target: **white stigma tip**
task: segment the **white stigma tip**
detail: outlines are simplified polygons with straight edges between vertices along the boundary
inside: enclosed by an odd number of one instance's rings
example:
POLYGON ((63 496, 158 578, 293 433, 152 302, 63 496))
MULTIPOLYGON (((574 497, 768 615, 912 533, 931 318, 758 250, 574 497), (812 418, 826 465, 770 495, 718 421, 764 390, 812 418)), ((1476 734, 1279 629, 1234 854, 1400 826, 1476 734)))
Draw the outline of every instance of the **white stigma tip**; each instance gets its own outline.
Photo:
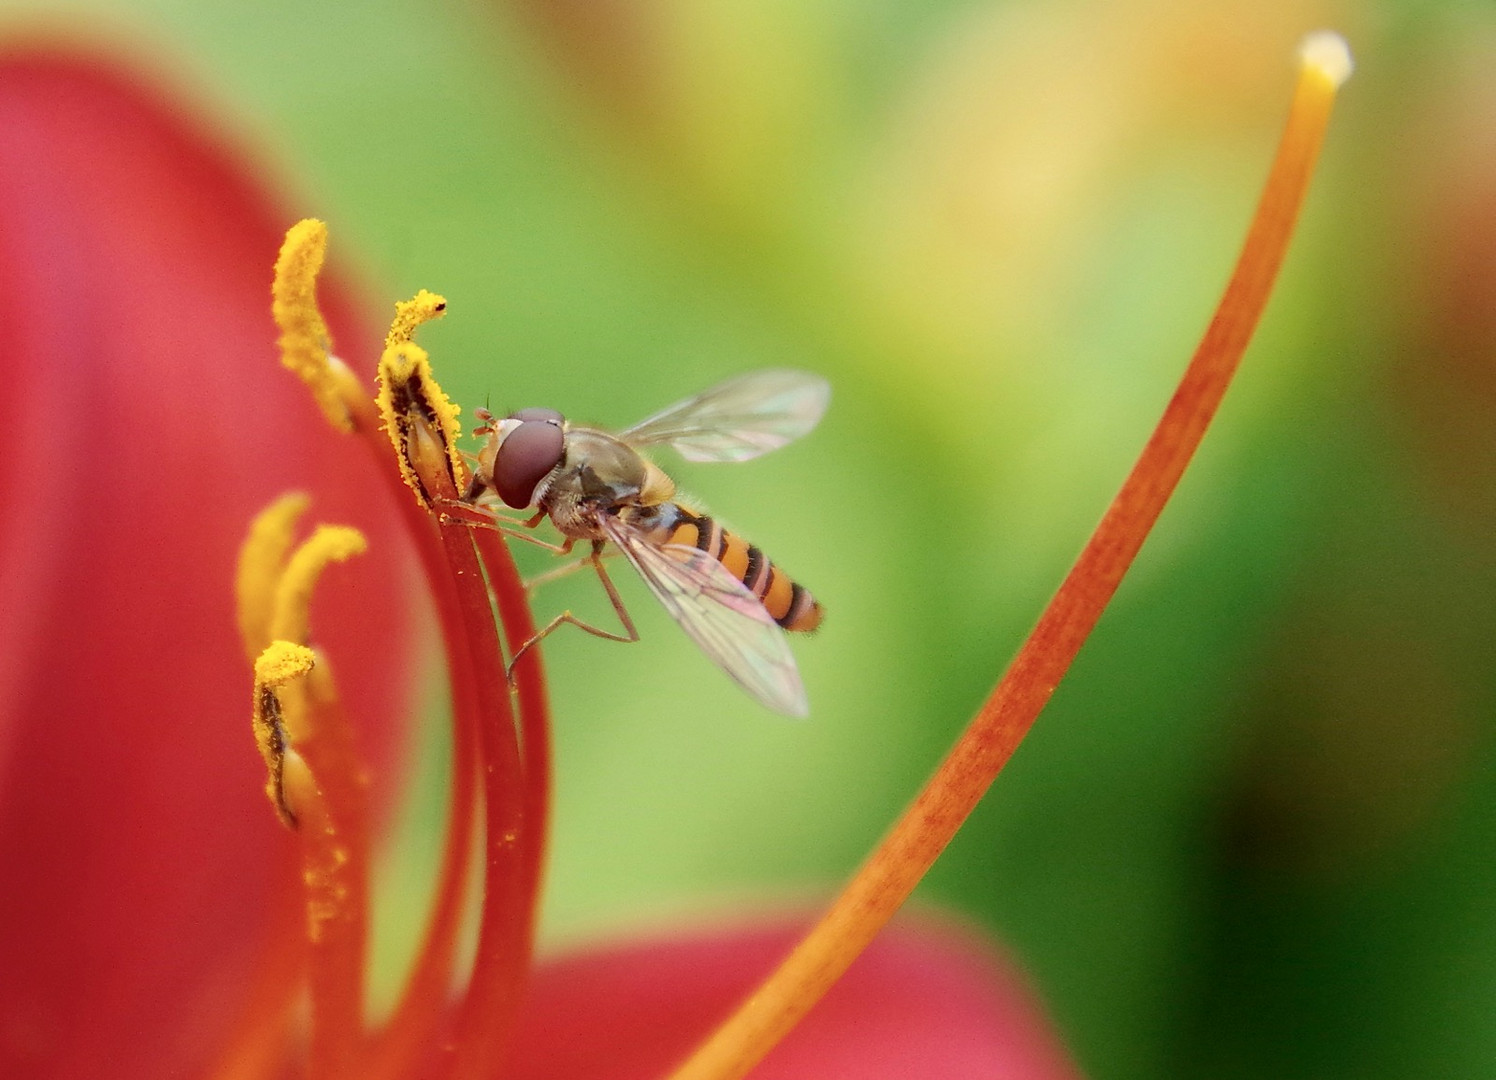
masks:
POLYGON ((1337 88, 1345 82, 1354 69, 1354 63, 1347 42, 1338 32, 1323 30, 1311 33, 1302 40, 1299 49, 1300 62, 1306 67, 1317 70, 1337 88))

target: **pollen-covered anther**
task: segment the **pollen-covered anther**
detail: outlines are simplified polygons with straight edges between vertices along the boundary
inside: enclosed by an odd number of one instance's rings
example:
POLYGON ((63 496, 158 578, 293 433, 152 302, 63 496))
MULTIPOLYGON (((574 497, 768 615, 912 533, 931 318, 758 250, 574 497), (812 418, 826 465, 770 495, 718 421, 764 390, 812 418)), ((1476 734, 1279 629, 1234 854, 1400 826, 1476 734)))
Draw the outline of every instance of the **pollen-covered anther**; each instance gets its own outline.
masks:
POLYGON ((331 340, 317 301, 316 283, 325 258, 328 231, 324 222, 307 218, 288 230, 276 263, 272 292, 272 316, 281 333, 278 342, 282 364, 305 382, 329 422, 340 431, 351 432, 356 429, 357 401, 367 402, 367 395, 346 365, 331 354, 331 340))
POLYGON ((468 472, 457 445, 461 432, 458 420, 459 409, 447 397, 433 377, 427 352, 410 341, 402 341, 386 349, 379 364, 380 391, 377 400, 386 431, 391 441, 403 477, 424 507, 430 507, 440 499, 465 489, 468 472))
POLYGON ((255 674, 253 692, 252 727, 257 746, 266 765, 268 775, 266 787, 267 795, 283 823, 292 828, 297 826, 297 818, 286 795, 285 777, 288 757, 294 756, 287 733, 287 724, 278 691, 289 683, 305 677, 312 669, 315 662, 313 650, 305 646, 282 640, 275 640, 261 653, 254 666, 255 674))
POLYGON ((274 636, 271 631, 279 585, 295 542, 296 526, 310 504, 310 497, 301 491, 284 494, 256 516, 239 553, 235 589, 239 627, 248 662, 252 665, 274 636))
POLYGON ((384 344, 386 349, 411 340, 415 330, 424 323, 443 316, 448 304, 444 297, 422 289, 411 300, 396 302, 396 315, 386 336, 384 344))
POLYGON ((270 638, 302 642, 309 640, 310 605, 315 586, 326 568, 332 563, 345 561, 367 550, 367 541, 361 532, 349 526, 320 525, 306 541, 297 548, 286 563, 276 588, 270 628, 270 638))

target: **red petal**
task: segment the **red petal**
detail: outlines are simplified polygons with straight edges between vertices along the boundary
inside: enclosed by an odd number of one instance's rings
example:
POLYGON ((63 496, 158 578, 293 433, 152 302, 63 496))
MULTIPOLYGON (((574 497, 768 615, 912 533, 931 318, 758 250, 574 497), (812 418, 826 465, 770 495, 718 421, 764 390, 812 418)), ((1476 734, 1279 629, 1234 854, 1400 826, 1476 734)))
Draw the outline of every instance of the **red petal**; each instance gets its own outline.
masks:
MULTIPOLYGON (((96 63, 36 53, 0 55, 0 331, 4 334, 7 436, 0 477, 0 972, 0 1076, 176 1076, 202 1067, 238 1011, 259 935, 285 889, 276 880, 288 840, 268 807, 248 723, 250 675, 236 635, 232 590, 236 553, 251 515, 287 487, 311 488, 316 517, 358 524, 370 534, 371 554, 330 573, 313 615, 354 718, 386 731, 401 704, 404 609, 394 590, 406 558, 365 451, 329 430, 297 381, 278 367, 268 306, 270 274, 284 227, 292 220, 256 189, 244 164, 211 145, 165 100, 96 63)), ((374 333, 354 333, 349 304, 331 290, 326 310, 346 356, 376 356, 374 333)))
MULTIPOLYGON (((927 1080, 1009 1077, 1027 1080, 1073 1080, 1080 1075, 1063 1051, 1038 1005, 1020 980, 967 932, 924 926, 915 931, 906 925, 886 931, 799 1027, 752 1074, 755 1080, 822 1080, 833 1077, 927 1080)), ((515 1050, 513 1080, 642 1080, 666 1075, 789 949, 798 935, 793 928, 774 928, 619 947, 551 963, 538 970, 515 1050)))

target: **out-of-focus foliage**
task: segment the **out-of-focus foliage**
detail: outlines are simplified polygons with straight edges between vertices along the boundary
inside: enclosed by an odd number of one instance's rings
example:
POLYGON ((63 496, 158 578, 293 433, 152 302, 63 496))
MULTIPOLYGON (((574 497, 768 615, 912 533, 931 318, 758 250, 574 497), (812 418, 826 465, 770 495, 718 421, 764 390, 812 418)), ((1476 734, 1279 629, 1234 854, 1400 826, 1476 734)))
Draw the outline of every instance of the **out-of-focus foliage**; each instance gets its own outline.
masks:
MULTIPOLYGON (((826 888, 871 845, 989 688, 1102 509, 1157 415, 1225 279, 1288 99, 1296 39, 1323 24, 1346 32, 1358 60, 1277 296, 1207 447, 1053 706, 924 889, 1011 943, 1094 1076, 1325 1077, 1477 1076, 1496 1070, 1496 769, 1492 742, 1496 560, 1496 10, 1487 3, 1333 2, 727 3, 696 0, 330 5, 70 2, 47 4, 46 31, 127 57, 229 116, 288 178, 287 222, 311 213, 331 221, 336 257, 393 298, 429 286, 450 298, 450 317, 422 331, 450 393, 467 408, 549 404, 581 419, 624 425, 731 372, 774 364, 826 373, 837 393, 825 425, 806 441, 748 466, 679 467, 680 482, 812 587, 829 608, 824 630, 796 646, 814 706, 803 725, 764 714, 715 674, 637 588, 625 588, 646 640, 626 649, 565 632, 546 644, 557 708, 559 802, 548 925, 557 938, 750 894, 826 888)), ((541 592, 538 611, 606 612, 594 584, 577 578, 541 592)), ((394 862, 404 880, 432 853, 416 825, 394 862)), ((9 4, 8 26, 35 36, 37 12, 9 4)))

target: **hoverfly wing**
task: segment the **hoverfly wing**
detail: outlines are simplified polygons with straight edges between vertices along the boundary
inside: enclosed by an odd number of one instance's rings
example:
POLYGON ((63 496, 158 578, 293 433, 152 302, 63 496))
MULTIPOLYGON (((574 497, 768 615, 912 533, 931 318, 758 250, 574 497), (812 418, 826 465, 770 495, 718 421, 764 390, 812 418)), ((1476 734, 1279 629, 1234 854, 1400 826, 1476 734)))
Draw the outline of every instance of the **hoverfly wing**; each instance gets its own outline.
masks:
POLYGON ((605 515, 598 522, 663 606, 707 656, 757 700, 774 711, 796 717, 808 716, 808 700, 785 635, 759 600, 716 559, 704 551, 684 545, 656 545, 615 517, 605 515))
POLYGON ((633 446, 668 445, 692 462, 734 462, 748 460, 780 447, 809 432, 819 422, 829 403, 830 387, 824 378, 804 372, 785 369, 765 369, 731 378, 691 398, 674 405, 618 434, 618 438, 633 446))

